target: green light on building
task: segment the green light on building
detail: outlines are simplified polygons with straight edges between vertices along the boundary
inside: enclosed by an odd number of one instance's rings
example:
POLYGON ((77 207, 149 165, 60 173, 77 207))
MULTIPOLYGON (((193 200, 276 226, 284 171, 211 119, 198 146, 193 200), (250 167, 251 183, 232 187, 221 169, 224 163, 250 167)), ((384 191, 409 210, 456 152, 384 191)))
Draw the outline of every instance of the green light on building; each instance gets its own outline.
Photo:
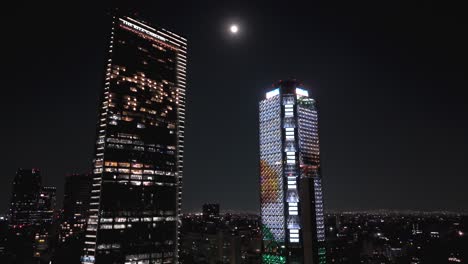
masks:
POLYGON ((262 263, 267 264, 285 264, 286 262, 286 257, 282 256, 274 255, 265 254, 263 255, 262 256, 262 263))

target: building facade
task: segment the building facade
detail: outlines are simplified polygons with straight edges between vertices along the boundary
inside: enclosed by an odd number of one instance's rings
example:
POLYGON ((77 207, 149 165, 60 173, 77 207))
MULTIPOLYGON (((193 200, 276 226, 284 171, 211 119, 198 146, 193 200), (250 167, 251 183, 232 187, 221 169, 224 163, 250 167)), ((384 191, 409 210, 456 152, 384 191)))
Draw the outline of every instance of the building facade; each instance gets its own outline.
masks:
POLYGON ((42 186, 42 180, 39 170, 35 169, 18 169, 13 182, 13 189, 10 207, 10 217, 9 228, 15 235, 11 242, 12 246, 11 251, 17 255, 18 261, 29 261, 33 258, 39 259, 43 262, 49 260, 51 252, 51 245, 53 238, 51 232, 53 228, 56 205, 56 188, 52 187, 42 186))
POLYGON ((17 170, 13 183, 12 195, 9 213, 10 217, 10 228, 21 229, 40 224, 40 215, 38 211, 39 202, 39 198, 41 191, 42 180, 39 170, 35 169, 20 169, 17 170))
POLYGON ((84 254, 81 263, 176 263, 178 258, 179 228, 180 223, 184 141, 186 54, 186 39, 164 29, 152 27, 149 24, 125 15, 115 14, 113 18, 109 46, 98 124, 89 215, 87 223, 84 254))
POLYGON ((81 237, 85 229, 90 200, 92 183, 92 174, 73 174, 71 175, 67 175, 65 179, 63 207, 62 217, 60 227, 59 241, 64 242, 69 238, 76 238, 81 237))
POLYGON ((300 84, 293 80, 279 82, 274 90, 266 93, 266 98, 260 102, 259 109, 260 133, 260 191, 261 215, 263 238, 263 263, 286 263, 317 264, 326 263, 325 236, 320 161, 318 126, 318 117, 316 101, 309 97, 308 91, 301 88, 300 84))
POLYGON ((39 196, 38 205, 38 209, 40 216, 41 221, 43 225, 50 225, 53 223, 55 215, 56 205, 56 191, 57 191, 56 187, 44 186, 41 189, 39 196))
POLYGON ((55 223, 56 197, 56 187, 43 186, 40 191, 38 201, 37 213, 39 217, 39 224, 35 230, 33 241, 33 255, 35 258, 39 258, 44 259, 49 261, 51 253, 53 240, 53 224, 55 223))

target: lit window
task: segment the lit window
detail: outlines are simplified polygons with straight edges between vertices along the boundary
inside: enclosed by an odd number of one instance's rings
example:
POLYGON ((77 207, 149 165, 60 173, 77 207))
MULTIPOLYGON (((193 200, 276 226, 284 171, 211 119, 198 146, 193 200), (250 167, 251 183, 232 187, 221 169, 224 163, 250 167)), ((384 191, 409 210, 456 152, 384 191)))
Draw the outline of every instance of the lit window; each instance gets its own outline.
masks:
POLYGON ((298 215, 298 212, 296 211, 289 211, 289 215, 298 215))

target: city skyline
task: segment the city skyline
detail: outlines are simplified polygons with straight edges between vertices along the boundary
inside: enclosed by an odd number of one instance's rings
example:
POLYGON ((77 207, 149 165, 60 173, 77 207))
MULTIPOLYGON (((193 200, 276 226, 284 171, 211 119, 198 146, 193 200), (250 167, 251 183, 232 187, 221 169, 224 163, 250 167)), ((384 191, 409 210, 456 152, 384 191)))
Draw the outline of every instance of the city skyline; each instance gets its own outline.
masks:
MULTIPOLYGON (((334 191, 325 194, 326 205, 332 209, 371 209, 386 208, 440 210, 466 209, 464 169, 466 138, 466 97, 456 89, 467 82, 462 76, 462 59, 452 58, 458 47, 456 43, 453 51, 441 51, 442 40, 427 44, 429 33, 411 37, 403 24, 418 26, 411 16, 403 14, 403 21, 390 25, 394 20, 384 15, 374 26, 363 26, 371 35, 354 28, 363 21, 334 14, 335 9, 325 4, 317 5, 310 18, 312 29, 304 25, 307 12, 298 10, 298 21, 279 25, 269 16, 281 14, 279 4, 274 2, 266 12, 240 4, 231 4, 224 8, 218 5, 207 9, 206 18, 198 17, 200 25, 186 25, 192 18, 174 19, 158 10, 143 12, 145 19, 189 36, 194 60, 189 65, 189 82, 192 87, 187 108, 193 111, 188 116, 186 147, 187 168, 184 190, 184 211, 191 211, 206 202, 218 201, 226 208, 242 210, 258 210, 257 196, 256 101, 271 88, 272 80, 293 77, 308 83, 311 94, 321 102, 321 131, 325 189, 334 191), (226 20, 238 20, 242 29, 235 39, 223 32, 226 20), (266 46, 285 33, 291 34, 291 39, 306 34, 301 43, 292 44, 280 40, 276 48, 266 46), (252 50, 258 50, 258 59, 249 58, 252 50), (424 56, 429 49, 433 52, 429 59, 424 56), (407 47, 414 55, 404 55, 407 47), (205 166, 209 163, 212 170, 206 171, 205 166), (218 56, 206 57, 214 51, 218 56), (377 26, 386 26, 381 33, 377 26), (352 23, 344 27, 347 18, 352 23), (287 28, 295 28, 296 32, 289 32, 287 28)), ((12 100, 2 107, 15 111, 14 119, 6 118, 15 127, 2 129, 2 136, 9 138, 2 159, 6 164, 1 186, 2 211, 6 213, 13 177, 17 168, 39 168, 45 184, 62 188, 66 173, 90 173, 96 113, 102 68, 100 62, 104 57, 105 7, 88 12, 88 19, 81 18, 79 9, 66 18, 62 13, 44 19, 44 38, 33 51, 25 50, 22 43, 10 47, 18 57, 6 57, 12 66, 5 82, 16 89, 7 93, 12 100), (33 54, 32 68, 20 68, 32 78, 18 82, 19 63, 33 54), (59 29, 48 31, 58 17, 80 34, 75 35, 59 29), (76 83, 68 80, 78 77, 76 83)), ((30 22, 39 17, 34 12, 18 8, 14 13, 26 12, 25 20, 30 22)), ((25 36, 8 29, 14 38, 25 41, 25 36)), ((190 5, 181 10, 181 14, 193 14, 190 5)), ((377 19, 372 15, 359 14, 366 18, 377 19)), ((448 37, 441 31, 433 30, 440 35, 448 37)), ((430 26, 439 20, 429 20, 430 26)), ((391 12, 378 9, 385 15, 391 12)), ((51 11, 39 9, 46 14, 51 11)))

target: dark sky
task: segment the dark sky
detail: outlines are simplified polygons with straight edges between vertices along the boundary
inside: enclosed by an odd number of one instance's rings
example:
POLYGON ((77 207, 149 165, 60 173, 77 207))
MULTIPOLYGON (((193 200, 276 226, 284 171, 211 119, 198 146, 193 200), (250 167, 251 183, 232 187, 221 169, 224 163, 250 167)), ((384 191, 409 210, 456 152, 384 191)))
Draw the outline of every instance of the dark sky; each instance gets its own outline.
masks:
MULTIPOLYGON (((258 172, 257 103, 276 80, 294 77, 301 80, 320 104, 320 127, 322 163, 326 207, 330 209, 389 209, 468 210, 468 140, 467 51, 465 9, 442 1, 258 1, 133 1, 133 6, 148 21, 186 36, 189 40, 188 97, 186 132, 186 151, 183 205, 185 211, 198 210, 203 202, 220 202, 223 209, 258 210, 258 172), (241 33, 233 39, 227 32, 229 21, 238 21, 241 33)), ((45 184, 58 186, 60 196, 66 173, 90 171, 93 152, 98 98, 101 88, 108 28, 106 12, 111 2, 63 1, 59 4, 38 1, 2 9, 1 49, 2 123, 0 132, 2 137, 0 196, 0 211, 6 211, 11 193, 11 184, 17 167, 40 167, 45 184)))

